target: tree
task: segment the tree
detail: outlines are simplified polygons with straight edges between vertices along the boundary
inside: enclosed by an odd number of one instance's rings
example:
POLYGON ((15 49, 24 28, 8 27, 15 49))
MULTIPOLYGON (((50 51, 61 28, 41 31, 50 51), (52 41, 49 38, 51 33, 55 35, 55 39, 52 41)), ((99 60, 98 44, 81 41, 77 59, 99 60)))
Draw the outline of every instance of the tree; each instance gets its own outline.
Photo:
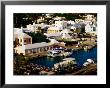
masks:
POLYGON ((32 42, 34 43, 47 42, 47 43, 50 42, 47 38, 46 36, 39 32, 35 33, 28 33, 28 36, 29 34, 32 38, 32 42))

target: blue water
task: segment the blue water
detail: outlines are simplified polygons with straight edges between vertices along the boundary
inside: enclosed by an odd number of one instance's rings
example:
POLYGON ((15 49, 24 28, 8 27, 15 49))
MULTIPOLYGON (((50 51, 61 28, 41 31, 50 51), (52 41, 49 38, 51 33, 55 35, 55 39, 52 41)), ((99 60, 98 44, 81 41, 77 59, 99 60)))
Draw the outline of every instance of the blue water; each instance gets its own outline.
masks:
POLYGON ((81 51, 74 51, 72 55, 70 56, 75 58, 78 65, 83 65, 83 64, 86 60, 90 58, 91 59, 92 58, 96 63, 97 61, 97 48, 96 47, 94 48, 89 51, 79 50, 81 51))
MULTIPOLYGON (((77 63, 79 66, 83 65, 83 64, 88 58, 92 58, 96 63, 97 61, 97 47, 94 48, 88 51, 81 50, 79 51, 73 51, 73 55, 72 53, 71 57, 75 58, 77 63)), ((30 62, 32 63, 47 67, 51 67, 50 68, 54 66, 54 64, 62 61, 63 57, 59 57, 51 58, 46 56, 44 57, 36 58, 30 62)))

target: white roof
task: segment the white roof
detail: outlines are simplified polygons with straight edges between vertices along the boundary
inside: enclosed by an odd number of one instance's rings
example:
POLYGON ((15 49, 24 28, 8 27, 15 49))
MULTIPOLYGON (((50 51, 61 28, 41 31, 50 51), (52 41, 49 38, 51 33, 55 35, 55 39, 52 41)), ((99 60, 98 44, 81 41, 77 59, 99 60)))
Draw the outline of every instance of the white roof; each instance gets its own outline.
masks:
POLYGON ((52 19, 57 20, 61 20, 66 18, 64 17, 59 17, 57 16, 52 19))
POLYGON ((16 38, 20 36, 23 36, 23 38, 32 38, 32 37, 25 33, 17 33, 19 34, 15 33, 14 36, 14 38, 16 38))
POLYGON ((29 35, 25 33, 21 33, 22 36, 23 34, 23 38, 31 38, 31 36, 29 36, 29 35))
POLYGON ((54 30, 63 30, 57 27, 50 27, 47 29, 51 30, 49 29, 54 30))
POLYGON ((71 61, 75 60, 75 58, 64 58, 63 60, 69 61, 67 60, 71 61))
POLYGON ((60 43, 58 41, 54 39, 50 39, 51 41, 51 43, 60 43))
POLYGON ((49 46, 53 44, 43 42, 41 43, 37 43, 24 45, 25 49, 32 49, 42 47, 49 46))
POLYGON ((60 33, 58 31, 57 33, 48 34, 44 34, 48 37, 55 36, 60 36, 60 33))
POLYGON ((14 34, 19 33, 21 33, 21 29, 19 28, 14 28, 14 34))

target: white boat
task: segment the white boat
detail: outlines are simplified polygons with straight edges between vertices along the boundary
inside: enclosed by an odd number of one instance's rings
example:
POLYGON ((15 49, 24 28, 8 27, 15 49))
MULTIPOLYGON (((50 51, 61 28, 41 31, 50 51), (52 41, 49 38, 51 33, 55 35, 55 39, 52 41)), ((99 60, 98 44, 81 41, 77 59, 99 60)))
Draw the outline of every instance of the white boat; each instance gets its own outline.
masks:
POLYGON ((52 51, 48 51, 48 55, 47 56, 55 57, 58 56, 66 56, 64 57, 69 56, 73 53, 71 52, 67 52, 59 50, 50 50, 52 51))
POLYGON ((48 51, 48 55, 46 56, 56 57, 57 56, 61 56, 61 54, 62 56, 61 51, 57 50, 50 50, 52 51, 48 51))
POLYGON ((83 66, 88 66, 89 64, 93 64, 95 62, 91 59, 87 59, 85 63, 84 62, 83 66))

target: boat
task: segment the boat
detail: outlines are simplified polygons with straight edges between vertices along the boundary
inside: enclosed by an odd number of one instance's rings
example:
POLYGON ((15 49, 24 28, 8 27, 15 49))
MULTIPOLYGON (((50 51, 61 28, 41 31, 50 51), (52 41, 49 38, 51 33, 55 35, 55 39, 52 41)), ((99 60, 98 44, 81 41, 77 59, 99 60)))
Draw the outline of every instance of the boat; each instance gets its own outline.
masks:
POLYGON ((48 51, 47 57, 48 56, 54 57, 59 56, 66 56, 64 57, 69 56, 73 53, 72 52, 68 52, 60 50, 52 50, 48 51))
POLYGON ((93 64, 95 62, 91 59, 87 59, 85 63, 84 62, 83 66, 88 66, 89 64, 93 64))
POLYGON ((52 50, 48 51, 47 57, 48 56, 54 57, 58 56, 62 56, 61 51, 59 50, 52 50))
POLYGON ((65 52, 64 51, 63 56, 69 56, 73 53, 71 52, 65 52))

